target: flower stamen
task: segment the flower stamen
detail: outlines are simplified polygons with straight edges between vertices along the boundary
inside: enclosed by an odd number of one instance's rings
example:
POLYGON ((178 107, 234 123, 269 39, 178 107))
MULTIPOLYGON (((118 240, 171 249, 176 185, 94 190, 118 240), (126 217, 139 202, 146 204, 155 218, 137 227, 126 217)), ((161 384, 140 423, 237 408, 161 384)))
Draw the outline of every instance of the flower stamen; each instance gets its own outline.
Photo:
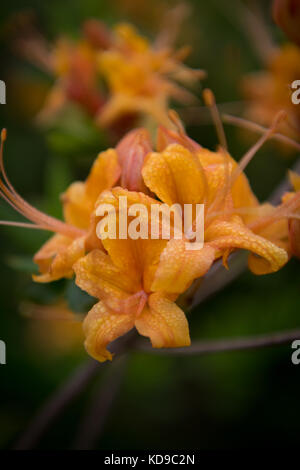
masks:
POLYGON ((19 213, 33 223, 33 225, 14 222, 9 222, 3 221, 1 225, 14 225, 22 227, 39 229, 52 231, 56 233, 60 233, 71 238, 76 238, 83 235, 85 232, 77 227, 67 224, 59 220, 40 211, 29 204, 18 194, 9 180, 4 166, 3 153, 4 143, 7 136, 6 129, 2 129, 1 134, 0 161, 0 196, 19 213))
POLYGON ((222 148, 227 151, 228 149, 226 137, 222 121, 216 103, 215 97, 212 91, 212 90, 208 89, 208 88, 203 91, 203 97, 205 105, 208 107, 211 113, 212 119, 215 126, 219 142, 222 148))

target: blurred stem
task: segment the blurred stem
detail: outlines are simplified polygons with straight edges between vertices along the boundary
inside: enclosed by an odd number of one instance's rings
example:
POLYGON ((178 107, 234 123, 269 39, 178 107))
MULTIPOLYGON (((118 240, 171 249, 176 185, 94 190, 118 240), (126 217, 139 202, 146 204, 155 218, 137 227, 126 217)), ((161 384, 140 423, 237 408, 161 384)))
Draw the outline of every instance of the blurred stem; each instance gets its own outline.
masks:
MULTIPOLYGON (((103 364, 91 359, 85 363, 80 365, 71 376, 70 378, 66 380, 60 389, 53 394, 41 408, 29 426, 13 448, 15 450, 29 450, 34 448, 42 436, 70 403, 75 400, 95 376, 107 362, 103 364)), ((118 355, 122 354, 134 340, 137 334, 131 332, 115 341, 110 348, 112 352, 118 355)))
POLYGON ((252 9, 247 4, 240 0, 235 0, 230 8, 228 8, 228 2, 217 0, 213 0, 214 7, 235 27, 248 37, 249 41, 260 60, 264 63, 268 63, 277 48, 273 43, 270 31, 265 23, 261 6, 256 2, 252 1, 252 9), (234 16, 232 13, 234 10, 234 16))
POLYGON ((90 360, 85 363, 80 365, 66 382, 62 386, 41 408, 27 429, 14 447, 14 450, 26 450, 33 449, 35 445, 46 430, 61 413, 69 403, 75 399, 88 384, 93 377, 98 373, 100 367, 99 363, 93 360, 90 360))
MULTIPOLYGON (((251 130, 257 133, 261 134, 265 133, 268 129, 254 122, 245 119, 240 117, 233 116, 229 114, 222 114, 222 119, 225 123, 234 125, 243 128, 247 130, 251 130)), ((278 133, 274 133, 270 138, 270 140, 276 140, 283 143, 293 147, 299 151, 300 149, 300 143, 282 134, 278 133)))
POLYGON ((277 333, 272 333, 264 335, 260 335, 253 337, 238 338, 226 340, 221 340, 203 341, 197 342, 193 341, 193 345, 187 348, 161 349, 155 349, 145 344, 138 344, 135 349, 140 352, 144 352, 161 355, 188 356, 209 354, 221 352, 247 350, 286 344, 296 339, 300 339, 300 329, 277 333))
POLYGON ((101 381, 100 385, 97 386, 95 394, 85 416, 80 424, 77 437, 75 439, 72 449, 77 450, 93 450, 97 441, 101 436, 104 430, 107 419, 116 398, 117 398, 126 371, 127 359, 127 355, 115 360, 107 371, 107 375, 101 381))

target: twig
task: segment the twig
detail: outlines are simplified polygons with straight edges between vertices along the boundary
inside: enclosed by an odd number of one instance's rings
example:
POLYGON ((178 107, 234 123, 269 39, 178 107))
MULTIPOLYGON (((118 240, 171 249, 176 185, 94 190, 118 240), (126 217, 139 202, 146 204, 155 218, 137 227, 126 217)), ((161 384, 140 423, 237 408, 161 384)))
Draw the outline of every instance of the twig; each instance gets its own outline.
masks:
POLYGON ((137 344, 134 350, 160 355, 189 356, 210 354, 228 351, 236 351, 254 349, 265 347, 269 347, 288 343, 296 339, 300 339, 300 329, 295 330, 252 337, 239 338, 226 340, 219 340, 207 341, 193 342, 193 345, 187 348, 161 349, 155 349, 146 344, 137 344))
POLYGON ((24 450, 33 449, 35 445, 46 430, 61 413, 67 405, 77 397, 94 376, 99 372, 100 364, 93 360, 89 360, 89 361, 79 366, 72 375, 54 395, 43 405, 30 425, 14 447, 14 450, 24 450))
MULTIPOLYGON (((207 124, 211 125, 211 116, 209 111, 206 106, 187 106, 177 110, 181 118, 186 125, 202 125, 207 124)), ((241 113, 245 105, 245 101, 233 101, 231 102, 218 102, 217 105, 219 110, 222 114, 229 113, 241 113)))
POLYGON ((103 431, 109 414, 120 389, 126 369, 127 360, 127 356, 124 356, 116 359, 109 368, 107 377, 105 377, 105 381, 101 380, 100 386, 97 387, 95 395, 82 422, 79 427, 78 434, 71 449, 78 450, 90 450, 94 449, 95 443, 100 437, 103 431))
MULTIPOLYGON (((82 391, 99 371, 103 365, 94 360, 89 360, 85 363, 80 365, 66 382, 62 386, 59 390, 54 393, 42 407, 38 412, 36 416, 20 438, 14 448, 16 450, 24 450, 33 449, 36 444, 45 432, 60 415, 63 411, 75 398, 79 396, 82 391)), ((111 345, 111 351, 119 355, 125 351, 136 336, 134 332, 131 332, 117 340, 111 345)))
POLYGON ((270 33, 265 23, 261 10, 257 4, 254 13, 245 3, 240 0, 234 0, 233 10, 228 8, 228 2, 217 0, 213 0, 213 5, 218 9, 221 14, 223 14, 232 25, 236 27, 244 34, 248 36, 249 42, 253 47, 256 52, 258 57, 262 62, 266 62, 274 53, 276 47, 273 43, 270 33), (231 15, 234 9, 235 14, 231 15))
MULTIPOLYGON (((253 122, 240 117, 235 116, 228 114, 222 114, 222 119, 225 123, 230 124, 256 132, 261 134, 266 132, 267 130, 265 127, 253 122)), ((295 148, 295 149, 300 150, 300 143, 280 133, 274 133, 270 138, 270 140, 276 140, 280 142, 284 143, 295 148)))

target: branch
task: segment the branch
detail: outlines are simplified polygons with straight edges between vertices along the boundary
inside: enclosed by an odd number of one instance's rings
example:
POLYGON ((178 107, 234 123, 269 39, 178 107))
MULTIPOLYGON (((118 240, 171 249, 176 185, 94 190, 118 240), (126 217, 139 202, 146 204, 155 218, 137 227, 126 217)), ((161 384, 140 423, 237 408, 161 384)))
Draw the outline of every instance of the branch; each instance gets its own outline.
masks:
POLYGON ((13 450, 25 450, 32 449, 46 430, 61 413, 67 405, 77 397, 93 377, 99 372, 100 364, 93 360, 89 360, 88 362, 80 365, 66 382, 41 408, 25 432, 21 437, 15 446, 13 450))
POLYGON ((95 395, 91 403, 88 407, 87 413, 80 424, 77 436, 72 447, 73 450, 90 450, 94 449, 95 443, 100 437, 103 431, 109 414, 120 389, 125 373, 127 362, 127 356, 124 356, 114 361, 108 371, 108 374, 96 389, 95 395))
POLYGON ((146 344, 137 344, 134 350, 160 355, 187 356, 210 354, 228 351, 237 351, 262 348, 285 344, 290 342, 296 339, 300 339, 300 329, 295 330, 277 333, 272 333, 265 335, 260 335, 253 337, 238 338, 226 340, 219 340, 195 342, 194 341, 192 346, 185 348, 163 349, 155 349, 146 344))
MULTIPOLYGON (((34 447, 45 432, 60 415, 69 404, 76 399, 89 383, 107 363, 102 364, 92 359, 80 365, 71 376, 48 400, 41 408, 38 412, 36 416, 15 445, 13 450, 26 450, 33 449, 34 447)), ((122 354, 128 347, 131 342, 137 336, 131 332, 115 341, 110 348, 112 352, 118 355, 122 354)))
MULTIPOLYGON (((252 121, 250 121, 241 117, 234 116, 230 114, 222 114, 222 119, 226 124, 230 124, 248 130, 261 134, 265 133, 268 129, 265 127, 252 121)), ((285 135, 277 132, 273 134, 270 138, 270 140, 276 140, 280 142, 288 145, 300 151, 300 143, 285 135)))

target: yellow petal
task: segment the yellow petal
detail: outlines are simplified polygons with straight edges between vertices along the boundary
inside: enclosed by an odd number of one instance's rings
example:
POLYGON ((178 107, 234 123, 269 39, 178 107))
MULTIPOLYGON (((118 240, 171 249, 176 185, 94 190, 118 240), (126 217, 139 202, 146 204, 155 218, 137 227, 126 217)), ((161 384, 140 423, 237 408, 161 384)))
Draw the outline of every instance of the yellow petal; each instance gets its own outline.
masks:
POLYGON ((236 217, 231 221, 218 221, 211 224, 206 231, 206 239, 217 248, 220 250, 229 249, 240 248, 248 250, 254 253, 249 256, 249 268, 256 274, 264 274, 277 271, 288 261, 288 256, 286 251, 268 240, 260 236, 255 234, 242 223, 240 217, 236 217))
POLYGON ((73 276, 73 266, 76 261, 85 254, 85 237, 81 237, 74 240, 59 234, 54 236, 47 242, 43 246, 35 256, 34 260, 38 265, 42 274, 37 276, 33 276, 33 279, 37 282, 43 283, 53 281, 64 277, 68 278, 73 276))
MULTIPOLYGON (((226 185, 226 173, 225 156, 220 152, 213 152, 203 148, 196 153, 205 172, 208 183, 208 192, 207 203, 212 202, 218 191, 226 185)), ((243 207, 256 206, 258 203, 256 198, 252 191, 247 178, 244 173, 241 173, 231 188, 231 194, 233 199, 234 207, 238 208, 243 207)), ((233 158, 229 155, 227 155, 228 159, 227 161, 228 167, 228 177, 237 168, 237 164, 233 158)))
POLYGON ((63 207, 64 211, 64 218, 67 223, 75 226, 81 228, 85 229, 89 226, 90 218, 91 213, 93 209, 92 201, 88 200, 86 196, 85 187, 85 183, 81 182, 73 182, 62 196, 63 207))
MULTIPOLYGON (((142 204, 146 207, 148 215, 149 230, 151 226, 151 204, 159 204, 158 201, 142 193, 130 191, 122 188, 114 188, 113 190, 104 192, 97 201, 96 206, 103 204, 112 204, 116 211, 116 239, 108 238, 102 241, 103 245, 109 254, 114 264, 124 272, 130 273, 131 278, 137 282, 142 280, 144 271, 150 269, 150 257, 157 259, 157 252, 164 247, 164 243, 160 240, 140 240, 142 239, 133 240, 128 235, 127 239, 121 239, 119 231, 120 201, 119 197, 126 197, 127 201, 127 208, 134 204, 142 204)), ((128 226, 125 224, 126 236, 128 226)), ((97 220, 100 221, 100 216, 97 220)), ((130 216, 127 220, 130 221, 130 216)), ((149 274, 146 275, 148 279, 149 274)))
POLYGON ((155 293, 150 296, 148 300, 149 307, 145 308, 140 316, 135 320, 135 325, 139 333, 150 338, 153 347, 157 348, 166 347, 164 348, 190 346, 190 340, 188 323, 184 313, 175 303, 158 293, 155 293))
POLYGON ((180 145, 176 144, 171 144, 162 153, 150 153, 146 159, 142 172, 145 183, 151 191, 155 193, 161 200, 169 205, 174 203, 185 204, 201 203, 204 195, 205 187, 204 177, 200 163, 196 156, 180 145))
POLYGON ((141 286, 135 283, 135 281, 128 272, 122 272, 118 267, 114 265, 112 261, 108 255, 99 250, 92 250, 89 254, 82 258, 74 265, 74 269, 76 276, 76 284, 83 290, 95 297, 104 301, 109 308, 118 311, 122 310, 126 305, 126 300, 135 293, 141 290, 141 286))
POLYGON ((100 362, 112 359, 112 354, 106 349, 107 345, 130 330, 134 325, 134 321, 132 316, 112 312, 107 308, 103 302, 99 302, 89 312, 83 323, 83 328, 85 336, 86 336, 85 347, 87 351, 92 357, 100 362))
POLYGON ((299 191, 300 189, 300 174, 299 176, 296 172, 290 171, 289 172, 289 178, 293 187, 295 191, 299 191))
POLYGON ((157 138, 157 151, 160 152, 164 151, 168 145, 173 144, 179 144, 186 148, 193 149, 194 152, 200 151, 202 147, 196 142, 192 139, 187 136, 188 135, 182 134, 182 135, 161 125, 158 127, 157 138))
POLYGON ((160 262, 157 269, 152 286, 152 291, 161 291, 167 293, 179 294, 185 291, 195 279, 204 275, 210 269, 215 257, 215 249, 207 244, 200 250, 188 250, 186 249, 184 240, 173 240, 175 239, 169 241, 160 258, 160 262))
POLYGON ((146 38, 140 36, 135 28, 131 24, 125 23, 121 23, 116 25, 114 29, 118 39, 122 41, 127 47, 136 52, 143 53, 147 52, 149 48, 149 44, 146 38))
POLYGON ((256 197, 252 191, 246 175, 241 173, 233 185, 232 190, 232 195, 234 206, 235 208, 252 207, 257 206, 258 202, 256 197))
POLYGON ((100 194, 103 190, 108 189, 114 186, 119 178, 121 173, 121 169, 118 162, 118 157, 117 153, 113 148, 108 150, 100 153, 94 163, 91 170, 89 175, 86 181, 86 191, 87 197, 95 203, 100 194))
POLYGON ((90 221, 90 217, 97 199, 103 190, 108 189, 115 185, 120 176, 121 170, 118 161, 118 157, 116 151, 112 149, 106 151, 99 154, 93 165, 89 175, 85 183, 81 182, 76 182, 72 184, 62 196, 62 198, 64 209, 64 217, 67 223, 74 225, 81 228, 88 228, 90 221))

